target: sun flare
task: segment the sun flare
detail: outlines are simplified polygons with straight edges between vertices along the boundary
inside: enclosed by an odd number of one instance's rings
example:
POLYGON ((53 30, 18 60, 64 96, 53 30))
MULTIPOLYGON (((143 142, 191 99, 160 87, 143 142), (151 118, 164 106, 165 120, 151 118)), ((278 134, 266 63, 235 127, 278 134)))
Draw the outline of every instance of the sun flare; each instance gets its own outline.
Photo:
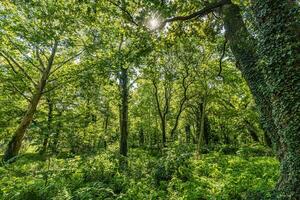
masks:
POLYGON ((157 29, 160 25, 160 21, 156 18, 151 18, 148 22, 148 27, 152 30, 153 30, 157 29))

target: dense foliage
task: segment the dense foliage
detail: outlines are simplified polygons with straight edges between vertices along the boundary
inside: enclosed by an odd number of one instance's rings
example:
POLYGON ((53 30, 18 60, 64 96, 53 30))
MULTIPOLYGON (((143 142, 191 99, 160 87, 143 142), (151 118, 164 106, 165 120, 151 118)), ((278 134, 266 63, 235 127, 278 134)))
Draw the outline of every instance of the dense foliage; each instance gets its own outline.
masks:
POLYGON ((0 149, 2 160, 0 168, 0 199, 189 199, 300 199, 299 124, 299 76, 300 50, 299 37, 299 3, 292 1, 246 1, 214 0, 210 1, 120 0, 45 0, 2 0, 0 5, 0 149))
POLYGON ((107 150, 98 152, 92 155, 63 155, 56 157, 43 158, 32 153, 25 154, 11 165, 5 165, 1 167, 1 199, 32 199, 151 199, 257 199, 270 196, 278 176, 278 161, 269 155, 265 148, 258 146, 242 147, 235 152, 223 153, 225 146, 209 154, 205 154, 201 160, 195 159, 193 149, 183 144, 168 147, 162 153, 139 148, 129 149, 128 167, 125 171, 121 171, 118 166, 118 154, 117 145, 113 145, 107 150))

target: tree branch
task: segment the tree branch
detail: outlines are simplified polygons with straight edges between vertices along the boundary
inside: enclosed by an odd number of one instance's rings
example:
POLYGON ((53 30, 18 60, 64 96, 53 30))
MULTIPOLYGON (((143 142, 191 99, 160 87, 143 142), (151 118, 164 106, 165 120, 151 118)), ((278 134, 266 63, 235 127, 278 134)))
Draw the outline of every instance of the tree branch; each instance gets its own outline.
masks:
POLYGON ((231 0, 220 0, 219 2, 213 3, 212 3, 208 5, 204 8, 198 11, 186 16, 178 16, 171 18, 167 19, 161 23, 161 25, 157 28, 161 29, 162 28, 168 23, 176 21, 184 21, 196 18, 196 17, 200 17, 208 14, 214 11, 215 9, 231 3, 231 0))
POLYGON ((40 56, 39 50, 40 49, 36 48, 36 56, 39 62, 42 69, 44 70, 45 68, 44 62, 42 60, 40 56))
POLYGON ((29 57, 29 56, 22 52, 21 48, 19 48, 21 47, 17 45, 19 44, 16 44, 8 35, 7 37, 8 39, 13 46, 27 59, 32 65, 34 67, 40 71, 42 70, 35 64, 34 63, 33 59, 29 57))
POLYGON ((53 70, 50 74, 53 74, 61 68, 66 64, 80 55, 85 51, 83 50, 78 53, 65 60, 58 65, 60 66, 58 66, 54 69, 53 70))
POLYGON ((31 99, 25 95, 22 91, 13 84, 10 85, 15 89, 15 91, 11 90, 13 92, 17 91, 19 94, 29 102, 31 102, 31 99))
POLYGON ((131 14, 130 12, 120 5, 110 0, 107 1, 109 2, 115 6, 117 7, 129 17, 129 21, 135 25, 135 26, 139 26, 139 25, 135 20, 131 14))
POLYGON ((9 55, 8 55, 2 51, 0 53, 5 59, 11 67, 15 73, 17 73, 15 69, 12 64, 13 62, 17 68, 18 67, 25 77, 32 82, 34 86, 37 86, 37 84, 21 65, 13 58, 9 55))

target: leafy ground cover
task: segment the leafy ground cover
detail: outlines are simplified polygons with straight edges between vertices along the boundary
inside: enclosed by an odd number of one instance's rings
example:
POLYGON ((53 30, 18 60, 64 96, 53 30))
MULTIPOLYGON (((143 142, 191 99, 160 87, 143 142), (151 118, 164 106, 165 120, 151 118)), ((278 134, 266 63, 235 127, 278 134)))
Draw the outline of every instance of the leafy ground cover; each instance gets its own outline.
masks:
POLYGON ((24 154, 15 163, 2 165, 0 169, 0 199, 6 200, 10 199, 17 200, 51 199, 60 200, 117 199, 186 199, 190 200, 209 199, 266 199, 271 198, 271 193, 278 177, 278 161, 262 147, 253 146, 240 148, 236 152, 224 154, 224 149, 229 147, 222 147, 218 150, 202 155, 198 160, 192 148, 180 145, 167 148, 163 152, 155 150, 136 148, 130 150, 126 169, 119 169, 117 149, 117 144, 105 151, 101 151, 91 155, 60 155, 46 158, 33 153, 24 154))

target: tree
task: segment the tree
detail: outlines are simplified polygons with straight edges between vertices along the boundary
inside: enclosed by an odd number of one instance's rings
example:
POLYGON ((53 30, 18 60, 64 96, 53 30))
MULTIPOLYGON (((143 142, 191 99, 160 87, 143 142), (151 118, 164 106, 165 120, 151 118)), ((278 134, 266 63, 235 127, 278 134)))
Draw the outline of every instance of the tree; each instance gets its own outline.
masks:
POLYGON ((3 159, 7 161, 18 155, 26 130, 31 123, 36 112, 40 100, 45 93, 51 89, 46 90, 48 82, 51 82, 50 77, 52 75, 79 55, 82 51, 79 54, 76 48, 71 50, 68 47, 75 43, 74 36, 74 29, 80 20, 75 21, 75 17, 78 13, 75 8, 71 8, 68 3, 57 3, 45 2, 41 4, 30 3, 26 5, 7 3, 7 7, 10 12, 4 14, 7 25, 5 30, 7 33, 3 40, 8 48, 0 50, 0 55, 7 65, 13 71, 14 75, 19 77, 27 86, 27 92, 30 93, 30 97, 25 96, 29 102, 28 107, 21 121, 8 145, 3 159), (30 17, 34 12, 34 18, 30 17), (57 20, 51 20, 54 16, 57 20))
POLYGON ((258 41, 250 35, 243 19, 240 13, 240 8, 229 0, 222 0, 209 5, 203 9, 188 16, 183 16, 167 19, 162 25, 166 23, 179 20, 186 20, 205 15, 212 12, 217 8, 223 7, 223 18, 226 38, 237 62, 237 66, 240 70, 248 83, 257 105, 261 113, 264 130, 271 135, 278 156, 281 162, 281 176, 276 189, 278 192, 277 197, 284 199, 296 199, 300 197, 300 190, 298 186, 300 181, 299 174, 300 164, 298 155, 300 142, 299 131, 299 102, 295 101, 299 98, 299 56, 299 18, 299 5, 292 1, 252 1, 253 6, 252 10, 255 15, 255 21, 257 25, 254 29, 258 35, 258 41), (259 47, 259 53, 255 50, 259 47))

